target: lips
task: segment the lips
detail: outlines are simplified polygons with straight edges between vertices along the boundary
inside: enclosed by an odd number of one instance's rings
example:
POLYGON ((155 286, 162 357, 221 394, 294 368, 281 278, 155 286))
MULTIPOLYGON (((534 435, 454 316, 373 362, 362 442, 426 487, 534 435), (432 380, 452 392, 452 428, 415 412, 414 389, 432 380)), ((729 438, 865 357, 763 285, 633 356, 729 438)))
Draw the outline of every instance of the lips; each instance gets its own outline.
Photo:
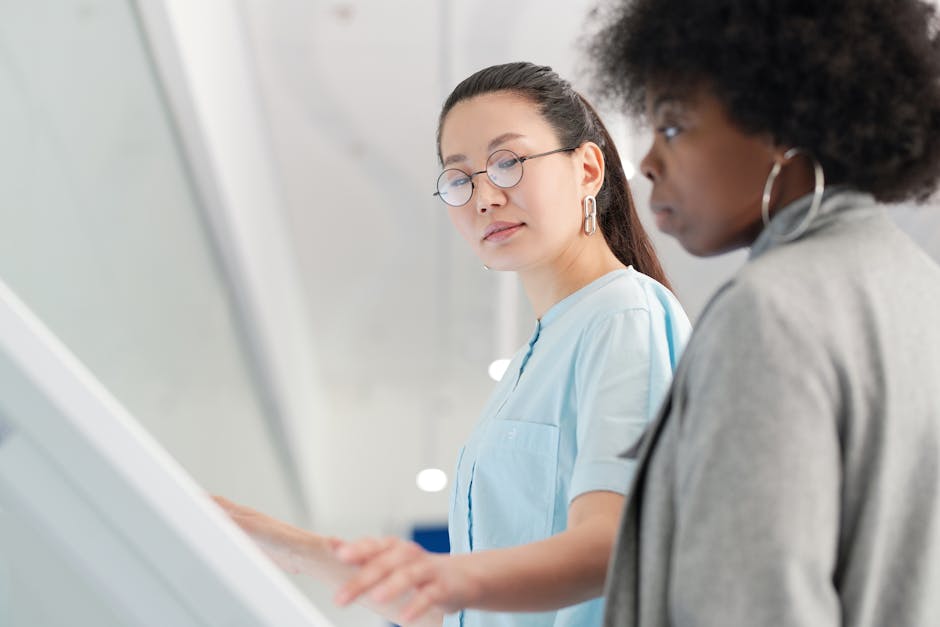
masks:
POLYGON ((524 223, 518 222, 507 222, 497 221, 489 224, 486 228, 483 235, 483 240, 495 239, 503 239, 507 237, 517 230, 520 227, 524 226, 524 223))
POLYGON ((676 210, 674 206, 662 202, 650 201, 650 209, 654 216, 657 227, 661 232, 672 233, 674 229, 674 219, 676 214, 676 210))
POLYGON ((650 206, 651 211, 655 214, 666 213, 675 213, 674 207, 665 203, 651 201, 650 206))

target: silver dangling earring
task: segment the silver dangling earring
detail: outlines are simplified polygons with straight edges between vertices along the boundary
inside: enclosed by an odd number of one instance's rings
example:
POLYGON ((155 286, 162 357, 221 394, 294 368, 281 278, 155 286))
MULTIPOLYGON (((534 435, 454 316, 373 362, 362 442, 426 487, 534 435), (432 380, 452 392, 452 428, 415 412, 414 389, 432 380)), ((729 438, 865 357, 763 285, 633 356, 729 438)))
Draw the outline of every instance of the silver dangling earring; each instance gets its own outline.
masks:
MULTIPOLYGON (((790 242, 802 235, 818 215, 825 186, 825 180, 822 165, 810 154, 801 148, 791 148, 784 155, 784 160, 788 161, 800 153, 809 157, 813 161, 815 181, 814 195, 809 212, 796 229, 787 234, 773 237, 779 242, 790 242)), ((763 223, 766 228, 770 223, 770 199, 776 179, 782 168, 782 163, 776 160, 766 182, 763 193, 761 210, 763 223)))
POLYGON ((491 268, 487 265, 483 264, 485 265, 482 265, 482 269, 485 271, 489 271, 491 268))
POLYGON ((584 213, 583 232, 588 236, 593 235, 597 229, 597 211, 596 200, 593 195, 588 195, 584 197, 582 205, 584 213))

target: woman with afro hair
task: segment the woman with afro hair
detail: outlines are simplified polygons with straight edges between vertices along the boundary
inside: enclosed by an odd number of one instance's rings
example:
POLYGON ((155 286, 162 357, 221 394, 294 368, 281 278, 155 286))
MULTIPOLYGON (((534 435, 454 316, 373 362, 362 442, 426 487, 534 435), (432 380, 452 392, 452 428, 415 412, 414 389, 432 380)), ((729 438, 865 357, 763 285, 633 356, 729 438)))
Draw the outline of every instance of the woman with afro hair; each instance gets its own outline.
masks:
POLYGON ((652 183, 650 204, 659 228, 700 257, 749 246, 748 263, 715 295, 701 316, 659 415, 629 455, 639 459, 607 582, 607 625, 719 627, 940 626, 940 268, 895 227, 882 203, 929 198, 940 177, 940 42, 933 5, 913 0, 637 0, 618 4, 592 42, 601 88, 633 112, 644 116, 655 132, 641 170, 652 183))

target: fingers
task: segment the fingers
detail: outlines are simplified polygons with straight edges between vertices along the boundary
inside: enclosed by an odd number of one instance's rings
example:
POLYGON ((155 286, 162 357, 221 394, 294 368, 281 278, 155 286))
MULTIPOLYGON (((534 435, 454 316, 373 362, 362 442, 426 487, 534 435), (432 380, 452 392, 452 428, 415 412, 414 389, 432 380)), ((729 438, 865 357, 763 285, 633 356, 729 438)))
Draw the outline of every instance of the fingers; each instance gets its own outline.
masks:
MULTIPOLYGON (((361 564, 361 568, 350 580, 345 583, 335 596, 335 602, 341 606, 348 604, 379 584, 386 584, 384 580, 390 576, 396 577, 389 585, 386 594, 402 589, 401 576, 406 576, 407 566, 423 554, 423 550, 412 543, 395 538, 388 538, 384 540, 368 540, 341 547, 340 552, 346 556, 346 563, 361 564), (366 557, 368 561, 361 561, 366 557)), ((411 587, 406 584, 404 589, 411 587)))
POLYGON ((335 596, 336 604, 342 606, 349 604, 385 578, 394 566, 398 558, 390 549, 393 539, 375 540, 370 539, 342 547, 340 551, 343 560, 350 564, 362 565, 358 572, 342 586, 335 596))
POLYGON ((239 505, 220 496, 212 496, 212 498, 228 517, 245 531, 250 533, 259 524, 261 517, 260 513, 245 506, 239 505))
POLYGON ((224 497, 216 495, 212 495, 211 498, 218 506, 222 508, 224 512, 234 519, 245 518, 255 516, 259 513, 246 506, 231 501, 224 497))
POLYGON ((436 605, 433 599, 435 589, 440 589, 434 583, 418 591, 413 597, 411 601, 408 605, 401 613, 399 617, 399 623, 406 624, 420 620, 430 610, 436 605))
POLYGON ((388 575, 382 583, 375 587, 371 594, 372 599, 381 603, 388 602, 398 598, 408 592, 420 587, 432 578, 431 566, 426 560, 421 559, 396 570, 388 575))
POLYGON ((340 540, 336 552, 336 556, 342 561, 347 564, 359 566, 364 564, 372 560, 378 555, 389 549, 400 540, 391 537, 382 539, 369 538, 360 540, 355 542, 344 543, 340 540))
POLYGON ((237 509, 237 505, 224 497, 217 495, 210 495, 211 499, 218 505, 227 511, 231 511, 237 509))
POLYGON ((211 498, 223 511, 228 517, 246 532, 250 532, 251 511, 244 507, 236 504, 221 496, 213 495, 211 498))

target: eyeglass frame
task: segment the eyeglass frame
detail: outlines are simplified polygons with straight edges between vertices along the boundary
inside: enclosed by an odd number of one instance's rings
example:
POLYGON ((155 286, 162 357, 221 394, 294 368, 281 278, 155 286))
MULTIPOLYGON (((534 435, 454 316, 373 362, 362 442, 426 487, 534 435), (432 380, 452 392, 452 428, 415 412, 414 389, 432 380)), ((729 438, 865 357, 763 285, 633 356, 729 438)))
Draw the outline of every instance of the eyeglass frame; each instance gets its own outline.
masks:
POLYGON ((453 205, 444 200, 439 189, 431 195, 441 197, 442 202, 451 207, 462 207, 468 204, 472 198, 475 188, 474 177, 480 174, 486 173, 489 180, 497 187, 501 189, 511 189, 520 183, 524 175, 524 169, 523 164, 529 160, 562 152, 572 152, 581 146, 576 146, 556 149, 528 156, 521 156, 509 149, 501 148, 493 151, 487 158, 486 162, 488 165, 493 155, 504 151, 515 155, 521 167, 523 168, 518 181, 512 185, 504 187, 498 184, 489 174, 487 169, 469 173, 459 168, 445 168, 438 176, 436 186, 445 173, 452 170, 460 172, 464 174, 469 178, 471 186, 471 191, 467 201, 459 205, 453 205))

